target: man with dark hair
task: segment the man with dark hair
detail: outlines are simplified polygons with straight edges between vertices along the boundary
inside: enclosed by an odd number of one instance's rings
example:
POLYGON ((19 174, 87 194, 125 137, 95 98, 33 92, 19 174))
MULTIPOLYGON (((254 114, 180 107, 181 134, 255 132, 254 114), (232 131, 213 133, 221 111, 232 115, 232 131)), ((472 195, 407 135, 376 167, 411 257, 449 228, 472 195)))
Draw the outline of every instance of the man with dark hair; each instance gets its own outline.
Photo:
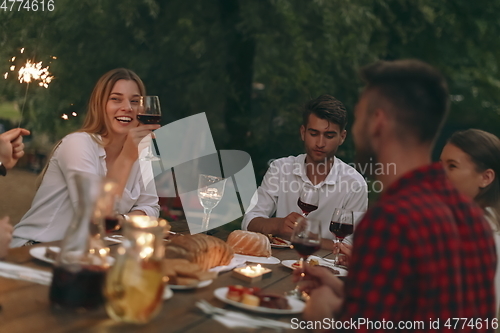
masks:
POLYGON ((345 127, 347 122, 346 110, 342 103, 330 95, 322 95, 317 98, 308 102, 305 106, 303 112, 303 123, 300 129, 300 135, 305 147, 306 154, 278 159, 273 161, 252 201, 251 209, 247 211, 242 223, 242 229, 286 237, 290 236, 301 211, 297 204, 301 189, 306 185, 318 191, 320 196, 318 208, 310 213, 309 217, 323 221, 323 246, 331 249, 333 236, 328 229, 335 207, 362 213, 366 211, 368 202, 366 182, 358 172, 335 156, 338 147, 344 142, 346 135, 345 127))
POLYGON ((437 331, 491 331, 495 312, 494 280, 496 260, 495 247, 491 232, 481 210, 452 186, 439 163, 431 164, 432 146, 445 119, 448 107, 448 94, 446 82, 439 72, 429 65, 416 60, 403 60, 391 62, 378 62, 363 69, 361 73, 367 84, 356 107, 353 131, 357 152, 362 160, 367 161, 371 158, 382 164, 395 163, 396 173, 377 176, 385 188, 378 202, 367 212, 357 228, 345 287, 339 279, 319 268, 306 267, 306 275, 311 298, 306 307, 305 318, 309 320, 333 318, 346 324, 347 330, 360 332, 374 330, 437 331), (471 325, 463 325, 464 319, 475 322, 471 325), (459 327, 453 318, 460 318, 459 327), (482 326, 475 325, 480 317, 482 326))

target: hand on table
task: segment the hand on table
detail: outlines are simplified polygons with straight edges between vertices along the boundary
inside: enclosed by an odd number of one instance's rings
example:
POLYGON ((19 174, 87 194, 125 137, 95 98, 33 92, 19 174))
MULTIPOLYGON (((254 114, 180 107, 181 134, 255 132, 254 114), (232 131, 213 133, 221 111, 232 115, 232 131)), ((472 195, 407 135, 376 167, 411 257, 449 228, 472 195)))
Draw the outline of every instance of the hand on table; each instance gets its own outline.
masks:
POLYGON ((348 266, 349 262, 352 252, 352 245, 344 243, 334 243, 332 252, 335 254, 337 253, 346 254, 343 256, 339 256, 339 264, 341 265, 348 266))
POLYGON ((16 128, 0 134, 0 162, 2 162, 6 169, 11 169, 24 154, 24 145, 22 142, 23 136, 31 134, 28 130, 21 128, 16 128))
POLYGON ((292 233, 295 227, 297 221, 301 218, 303 218, 301 214, 294 212, 292 212, 285 217, 281 219, 281 220, 278 224, 278 233, 279 235, 283 235, 290 236, 292 233))
POLYGON ((11 240, 12 240, 12 234, 13 228, 9 222, 10 220, 8 216, 5 217, 1 219, 0 220, 0 258, 4 258, 7 254, 11 240))

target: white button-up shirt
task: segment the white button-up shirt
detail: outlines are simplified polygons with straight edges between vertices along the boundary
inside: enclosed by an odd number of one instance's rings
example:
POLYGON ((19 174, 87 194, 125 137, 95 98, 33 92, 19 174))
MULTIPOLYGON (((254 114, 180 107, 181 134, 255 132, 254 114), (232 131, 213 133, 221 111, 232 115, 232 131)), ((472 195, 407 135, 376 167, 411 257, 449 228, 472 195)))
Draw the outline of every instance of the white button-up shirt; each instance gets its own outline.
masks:
MULTIPOLYGON (((72 220, 78 204, 76 196, 71 194, 77 193, 74 183, 68 181, 67 177, 71 174, 77 172, 93 173, 104 177, 107 173, 105 149, 93 139, 89 133, 77 132, 68 135, 62 139, 61 143, 54 152, 42 182, 35 196, 31 207, 14 229, 11 247, 21 246, 29 240, 44 242, 60 240, 64 237, 65 232, 72 220)), ((118 212, 123 214, 135 210, 140 210, 151 216, 159 216, 158 198, 152 176, 151 164, 147 165, 136 161, 132 168, 125 188, 118 204, 118 212), (151 180, 145 185, 143 178, 151 180)))
MULTIPOLYGON (((292 212, 302 213, 297 204, 301 189, 304 183, 312 184, 306 175, 305 164, 306 154, 274 160, 271 164, 253 198, 249 209, 246 213, 242 222, 242 229, 246 230, 251 220, 257 217, 263 217, 268 218, 274 215, 279 218, 285 217, 292 212)), ((368 196, 366 180, 352 167, 335 156, 334 163, 325 180, 314 186, 319 189, 320 196, 318 208, 307 216, 312 219, 318 219, 322 221, 322 237, 329 239, 335 239, 334 235, 328 230, 335 208, 341 208, 355 212, 355 221, 359 221, 366 210, 368 205, 368 196)), ((348 236, 345 240, 350 244, 352 238, 348 236)))

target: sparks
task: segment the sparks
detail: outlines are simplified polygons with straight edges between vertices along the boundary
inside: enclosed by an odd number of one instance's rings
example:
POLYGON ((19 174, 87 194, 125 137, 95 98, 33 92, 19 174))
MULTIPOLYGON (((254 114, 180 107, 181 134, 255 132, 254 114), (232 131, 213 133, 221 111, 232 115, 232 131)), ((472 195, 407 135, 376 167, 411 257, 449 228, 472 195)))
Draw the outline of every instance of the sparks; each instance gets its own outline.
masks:
POLYGON ((68 120, 68 115, 64 114, 60 117, 63 118, 61 119, 68 120))
POLYGON ((72 112, 72 116, 75 116, 76 118, 77 114, 76 112, 72 112))
POLYGON ((21 48, 20 52, 21 54, 24 53, 25 48, 23 48, 25 47, 21 48))
POLYGON ((11 71, 14 71, 15 70, 15 66, 13 64, 10 68, 11 71))
POLYGON ((33 80, 39 80, 39 86, 43 86, 44 88, 48 88, 48 84, 49 85, 53 78, 48 70, 49 66, 42 68, 42 62, 37 63, 33 63, 29 59, 23 68, 22 66, 19 71, 19 76, 18 78, 20 83, 29 83, 33 80))
POLYGON ((12 56, 11 62, 14 62, 15 58, 16 59, 15 55, 13 58, 12 56))
POLYGON ((4 79, 7 79, 8 75, 8 72, 5 72, 4 75, 4 79))

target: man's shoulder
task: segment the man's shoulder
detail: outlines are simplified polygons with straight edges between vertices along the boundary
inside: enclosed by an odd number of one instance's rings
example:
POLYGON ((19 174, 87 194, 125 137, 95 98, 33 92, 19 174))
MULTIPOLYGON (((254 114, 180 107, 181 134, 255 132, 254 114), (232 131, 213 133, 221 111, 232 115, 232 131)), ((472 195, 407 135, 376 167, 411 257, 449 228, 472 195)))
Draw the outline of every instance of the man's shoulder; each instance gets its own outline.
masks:
POLYGON ((337 168, 338 176, 343 181, 348 181, 357 182, 366 186, 366 181, 364 177, 352 166, 346 163, 339 158, 337 156, 335 159, 335 163, 334 167, 337 168))

